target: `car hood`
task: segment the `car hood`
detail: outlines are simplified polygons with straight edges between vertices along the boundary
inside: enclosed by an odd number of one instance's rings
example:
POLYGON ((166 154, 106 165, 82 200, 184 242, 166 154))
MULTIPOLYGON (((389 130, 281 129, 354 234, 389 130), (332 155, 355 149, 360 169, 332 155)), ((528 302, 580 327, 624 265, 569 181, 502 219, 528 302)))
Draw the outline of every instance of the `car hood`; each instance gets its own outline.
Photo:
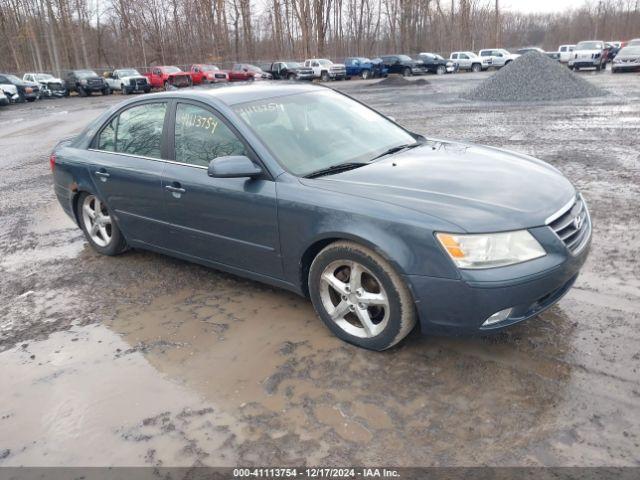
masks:
POLYGON ((4 91, 6 93, 12 94, 16 94, 17 92, 17 88, 15 85, 11 84, 0 84, 0 89, 4 91))
POLYGON ((134 79, 142 79, 146 80, 148 78, 142 75, 131 75, 133 76, 129 76, 121 77, 120 80, 126 80, 126 81, 134 79))
POLYGON ((598 54, 602 53, 602 50, 598 49, 591 49, 589 50, 574 50, 573 53, 576 54, 590 54, 588 55, 594 54, 598 54))
POLYGON ((417 211, 446 221, 468 232, 506 231, 544 225, 547 218, 559 210, 575 196, 575 188, 559 171, 546 163, 528 156, 495 148, 443 141, 428 141, 425 145, 387 157, 369 165, 330 176, 300 180, 306 185, 381 201, 417 211))

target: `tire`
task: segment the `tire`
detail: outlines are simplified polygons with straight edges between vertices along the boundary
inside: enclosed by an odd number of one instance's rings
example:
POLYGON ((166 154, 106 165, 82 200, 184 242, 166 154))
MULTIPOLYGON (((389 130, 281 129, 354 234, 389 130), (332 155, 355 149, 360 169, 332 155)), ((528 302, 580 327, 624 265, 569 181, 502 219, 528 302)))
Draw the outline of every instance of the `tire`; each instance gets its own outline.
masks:
POLYGON ((150 86, 149 88, 145 88, 144 91, 146 93, 150 93, 151 89, 150 86))
POLYGON ((83 192, 78 199, 76 206, 76 216, 88 242, 93 249, 101 254, 109 256, 115 256, 125 251, 128 247, 125 239, 116 223, 115 219, 104 203, 92 194, 83 192), (105 221, 105 216, 108 221, 104 226, 98 227, 98 231, 94 234, 92 233, 92 226, 96 225, 95 220, 95 212, 99 207, 101 222, 105 221), (91 209, 94 213, 94 219, 92 219, 89 212, 91 209))
POLYGON ((482 69, 481 65, 477 63, 473 63, 471 68, 472 72, 477 73, 481 71, 482 69))
POLYGON ((407 67, 405 67, 402 71, 402 75, 403 77, 407 77, 412 75, 412 71, 411 68, 407 67))
POLYGON ((26 98, 26 101, 31 103, 32 102, 33 102, 37 99, 35 98, 26 98))
POLYGON ((101 93, 102 93, 103 96, 112 94, 111 93, 111 89, 109 87, 102 89, 101 93))
POLYGON ((330 79, 328 72, 324 71, 323 70, 320 77, 321 81, 326 82, 328 82, 330 79))
POLYGON ((364 80, 366 80, 370 78, 371 74, 370 70, 366 69, 361 72, 361 78, 364 80))
POLYGON ((163 86, 163 87, 165 91, 169 91, 169 85, 168 81, 164 81, 163 86))
POLYGON ((290 73, 287 77, 287 79, 291 81, 296 80, 296 76, 298 76, 294 73, 290 73))
POLYGON ((446 66, 442 65, 439 65, 437 68, 435 73, 438 75, 444 75, 446 72, 446 66))
POLYGON ((127 95, 129 93, 127 87, 123 84, 121 84, 121 91, 122 95, 127 95))
POLYGON ((381 351, 390 348, 402 340, 412 330, 416 323, 416 314, 412 297, 407 286, 389 263, 380 255, 370 249, 350 241, 339 241, 326 246, 313 260, 309 274, 309 291, 311 300, 318 315, 328 328, 340 339, 366 349, 381 351), (354 266, 360 269, 359 279, 351 279, 354 266), (331 314, 338 315, 337 320, 333 320, 331 314), (323 278, 331 278, 331 284, 323 278), (359 318, 367 318, 363 323, 359 318), (362 300, 368 296, 370 300, 362 300))
POLYGON ((80 97, 86 97, 87 95, 87 93, 83 88, 79 87, 78 89, 78 93, 80 97))

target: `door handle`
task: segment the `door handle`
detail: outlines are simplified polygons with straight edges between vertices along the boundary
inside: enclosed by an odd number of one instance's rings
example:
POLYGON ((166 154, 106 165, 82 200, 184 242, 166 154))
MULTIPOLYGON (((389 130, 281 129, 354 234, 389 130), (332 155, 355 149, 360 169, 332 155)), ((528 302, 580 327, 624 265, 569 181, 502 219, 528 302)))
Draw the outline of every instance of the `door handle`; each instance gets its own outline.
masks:
POLYGON ((106 182, 109 177, 110 177, 110 174, 103 169, 101 169, 97 171, 96 170, 95 175, 99 177, 102 182, 106 182))
POLYGON ((167 191, 171 192, 172 196, 177 199, 181 198, 182 194, 183 194, 187 191, 185 189, 181 187, 180 183, 174 181, 173 185, 166 185, 165 188, 167 191))

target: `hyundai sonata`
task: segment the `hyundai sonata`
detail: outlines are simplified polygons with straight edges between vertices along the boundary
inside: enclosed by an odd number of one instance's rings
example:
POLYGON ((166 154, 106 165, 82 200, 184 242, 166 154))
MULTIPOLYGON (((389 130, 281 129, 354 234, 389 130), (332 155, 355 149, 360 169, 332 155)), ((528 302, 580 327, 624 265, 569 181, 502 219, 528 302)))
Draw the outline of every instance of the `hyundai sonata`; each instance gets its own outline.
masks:
POLYGON ((591 236, 591 222, 585 201, 568 180, 553 167, 532 157, 499 149, 422 137, 357 101, 327 88, 308 85, 265 84, 198 91, 167 92, 130 100, 109 109, 73 140, 60 142, 51 157, 56 193, 62 206, 83 231, 89 244, 101 254, 116 255, 131 247, 156 251, 285 288, 309 297, 322 321, 340 338, 368 349, 383 350, 401 341, 419 321, 422 332, 487 333, 535 316, 558 301, 571 288, 586 258, 591 236))

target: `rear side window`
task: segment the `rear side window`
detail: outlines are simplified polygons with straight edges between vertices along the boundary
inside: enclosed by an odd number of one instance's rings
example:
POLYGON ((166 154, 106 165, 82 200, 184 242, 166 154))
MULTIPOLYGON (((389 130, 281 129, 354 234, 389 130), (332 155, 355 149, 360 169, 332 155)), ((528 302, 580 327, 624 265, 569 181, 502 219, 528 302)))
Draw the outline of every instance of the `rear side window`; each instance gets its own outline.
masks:
POLYGON ((159 102, 135 106, 124 111, 110 122, 101 132, 98 139, 97 148, 101 150, 109 151, 153 158, 161 158, 161 143, 166 107, 166 102, 159 102))
POLYGON ((243 143, 217 116, 207 109, 193 105, 179 103, 176 110, 175 133, 175 161, 183 163, 206 167, 215 158, 222 156, 247 154, 243 143))

